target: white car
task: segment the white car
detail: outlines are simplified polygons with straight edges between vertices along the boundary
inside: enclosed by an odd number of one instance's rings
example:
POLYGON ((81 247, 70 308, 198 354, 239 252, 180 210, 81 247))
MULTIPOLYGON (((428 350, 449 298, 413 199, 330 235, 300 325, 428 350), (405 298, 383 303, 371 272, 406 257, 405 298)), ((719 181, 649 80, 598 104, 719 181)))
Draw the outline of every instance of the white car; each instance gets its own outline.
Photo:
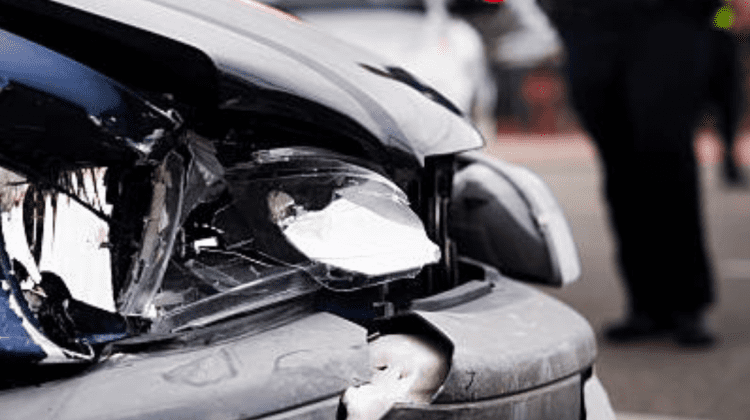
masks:
POLYGON ((469 115, 485 136, 494 134, 493 114, 496 97, 496 88, 490 72, 484 45, 480 35, 468 22, 450 15, 447 0, 265 0, 265 2, 288 12, 339 38, 377 53, 395 65, 406 70, 422 82, 440 92, 465 115, 469 115))

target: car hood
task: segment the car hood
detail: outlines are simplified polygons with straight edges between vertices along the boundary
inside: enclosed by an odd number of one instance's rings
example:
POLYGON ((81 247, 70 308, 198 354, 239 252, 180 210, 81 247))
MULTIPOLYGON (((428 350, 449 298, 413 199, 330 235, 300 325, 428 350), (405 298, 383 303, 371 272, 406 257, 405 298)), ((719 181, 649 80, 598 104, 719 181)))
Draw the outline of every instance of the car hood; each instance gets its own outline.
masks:
POLYGON ((359 10, 307 11, 296 14, 301 18, 340 38, 380 54, 390 61, 398 63, 442 92, 464 112, 469 114, 473 97, 483 85, 484 48, 480 37, 467 23, 437 13, 429 14, 417 12, 382 9, 378 10, 359 10))
POLYGON ((467 120, 433 99, 418 86, 390 76, 388 64, 382 58, 335 39, 280 11, 250 0, 214 0, 210 2, 194 0, 131 0, 127 2, 91 0, 58 0, 59 3, 101 16, 181 42, 204 52, 218 69, 219 77, 228 76, 253 86, 291 94, 320 104, 349 117, 366 129, 384 145, 414 155, 421 163, 426 156, 452 153, 482 147, 482 137, 467 120))

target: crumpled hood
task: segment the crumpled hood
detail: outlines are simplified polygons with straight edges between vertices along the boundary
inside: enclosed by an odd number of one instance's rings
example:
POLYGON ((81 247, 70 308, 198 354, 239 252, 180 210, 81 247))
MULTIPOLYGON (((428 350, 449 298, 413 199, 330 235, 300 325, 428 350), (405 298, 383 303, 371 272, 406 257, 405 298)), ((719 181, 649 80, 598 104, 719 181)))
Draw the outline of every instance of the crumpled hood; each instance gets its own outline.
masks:
POLYGON ((290 93, 321 104, 350 117, 368 130, 385 145, 414 155, 422 162, 426 156, 452 153, 481 147, 483 143, 481 136, 466 119, 458 116, 405 83, 372 71, 366 68, 384 69, 391 64, 378 57, 323 33, 277 10, 250 0, 214 0, 210 2, 194 0, 131 0, 127 1, 73 0, 57 0, 61 3, 174 39, 201 50, 211 58, 220 72, 259 87, 290 93))

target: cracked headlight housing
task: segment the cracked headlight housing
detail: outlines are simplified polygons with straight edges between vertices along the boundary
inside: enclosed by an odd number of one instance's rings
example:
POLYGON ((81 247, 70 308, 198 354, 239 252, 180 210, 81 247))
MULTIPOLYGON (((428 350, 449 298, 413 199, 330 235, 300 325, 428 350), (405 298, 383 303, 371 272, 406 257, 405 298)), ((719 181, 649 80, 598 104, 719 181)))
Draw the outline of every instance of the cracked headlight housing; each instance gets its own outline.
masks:
POLYGON ((216 226, 225 231, 227 246, 243 245, 290 265, 325 265, 327 274, 314 276, 323 286, 334 289, 351 289, 404 277, 413 277, 426 265, 440 261, 440 249, 428 239, 421 220, 410 208, 406 195, 392 182, 378 173, 326 151, 304 148, 286 148, 257 152, 252 161, 227 169, 226 178, 233 204, 217 217, 225 226, 216 226), (231 229, 225 223, 231 220, 238 225, 231 229))

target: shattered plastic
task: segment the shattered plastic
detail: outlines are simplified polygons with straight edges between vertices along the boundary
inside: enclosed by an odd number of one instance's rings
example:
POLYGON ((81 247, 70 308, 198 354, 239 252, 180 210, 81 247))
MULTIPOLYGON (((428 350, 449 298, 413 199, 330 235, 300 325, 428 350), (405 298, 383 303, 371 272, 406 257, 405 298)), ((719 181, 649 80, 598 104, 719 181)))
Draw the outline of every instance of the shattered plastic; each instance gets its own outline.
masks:
POLYGON ((153 196, 150 210, 146 218, 146 224, 143 235, 143 244, 138 255, 135 260, 129 276, 130 284, 126 286, 124 293, 119 302, 120 312, 129 315, 147 316, 150 303, 160 286, 169 261, 177 232, 180 227, 179 222, 182 209, 184 168, 182 159, 178 154, 170 153, 158 169, 155 177, 153 196))
POLYGON ((409 207, 405 194, 390 181, 373 171, 351 163, 332 153, 309 148, 294 148, 260 151, 249 161, 225 169, 216 158, 215 150, 203 139, 193 133, 187 136, 187 147, 191 152, 187 172, 183 174, 184 161, 170 153, 155 174, 151 207, 144 228, 143 243, 131 269, 118 306, 121 313, 154 319, 153 331, 175 331, 203 326, 315 291, 320 285, 333 289, 355 289, 414 276, 425 266, 440 260, 439 248, 427 238, 420 220, 409 207))
MULTIPOLYGON (((266 228, 275 248, 259 249, 268 255, 288 255, 287 263, 296 264, 309 260, 345 271, 336 275, 332 270, 326 277, 315 276, 325 287, 350 289, 416 275, 424 266, 440 260, 440 249, 427 237, 421 220, 409 207, 406 196, 395 184, 376 172, 348 162, 337 155, 309 148, 288 148, 258 152, 252 161, 227 170, 229 189, 246 216, 261 221, 253 224, 257 230, 270 219, 276 226, 266 228), (304 258, 295 260, 300 252, 304 258)), ((223 239, 236 242, 251 239, 234 233, 223 239)), ((258 246, 263 247, 266 243, 256 241, 258 246)))
POLYGON ((252 160, 224 169, 210 143, 194 133, 188 133, 182 155, 171 151, 150 173, 151 186, 144 198, 124 197, 136 200, 148 199, 138 237, 141 241, 129 258, 122 242, 122 224, 139 218, 138 213, 116 216, 128 202, 107 200, 120 188, 117 173, 106 167, 60 174, 59 186, 50 189, 9 171, 2 172, 2 219, 6 249, 26 290, 25 304, 32 308, 30 317, 39 320, 40 326, 26 329, 59 351, 46 351, 48 358, 90 358, 87 343, 107 342, 128 335, 122 315, 152 320, 151 331, 165 333, 201 327, 313 293, 321 287, 351 290, 415 276, 426 265, 440 260, 440 249, 428 239, 419 217, 410 209, 405 194, 389 180, 375 172, 330 152, 307 148, 270 150, 257 153, 252 160), (114 256, 131 262, 120 284, 112 271, 114 256), (104 323, 94 325, 84 320, 88 316, 102 317, 104 323))
POLYGON ((291 150, 289 156, 278 162, 288 169, 280 179, 267 180, 278 187, 269 193, 268 204, 273 218, 289 242, 310 259, 352 272, 374 277, 412 272, 412 276, 424 266, 440 260, 440 249, 428 239, 420 218, 409 208, 407 198, 394 184, 378 174, 328 158, 302 154, 296 155, 291 150), (313 197, 302 195, 297 184, 307 189, 314 186, 320 189, 320 194, 313 197), (289 165, 299 161, 298 173, 289 165))

